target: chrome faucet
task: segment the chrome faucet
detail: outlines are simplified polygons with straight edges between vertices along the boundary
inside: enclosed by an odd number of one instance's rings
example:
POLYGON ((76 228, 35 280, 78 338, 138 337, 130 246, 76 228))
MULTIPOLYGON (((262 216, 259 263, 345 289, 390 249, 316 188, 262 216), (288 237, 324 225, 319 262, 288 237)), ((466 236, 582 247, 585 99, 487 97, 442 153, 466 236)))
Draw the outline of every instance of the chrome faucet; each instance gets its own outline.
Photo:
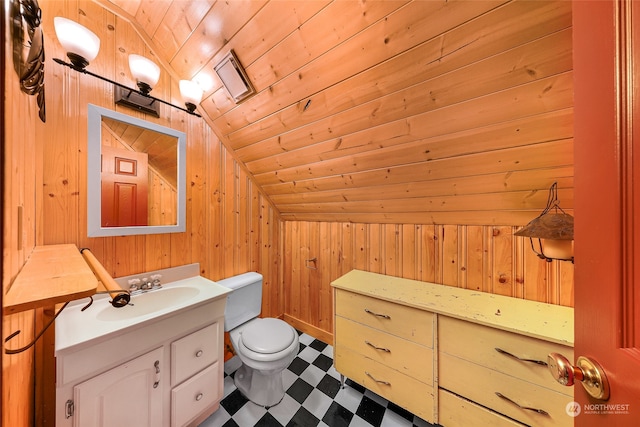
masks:
POLYGON ((150 290, 159 289, 161 288, 161 274, 154 274, 149 277, 137 278, 128 280, 129 289, 129 293, 132 294, 146 292, 150 290))

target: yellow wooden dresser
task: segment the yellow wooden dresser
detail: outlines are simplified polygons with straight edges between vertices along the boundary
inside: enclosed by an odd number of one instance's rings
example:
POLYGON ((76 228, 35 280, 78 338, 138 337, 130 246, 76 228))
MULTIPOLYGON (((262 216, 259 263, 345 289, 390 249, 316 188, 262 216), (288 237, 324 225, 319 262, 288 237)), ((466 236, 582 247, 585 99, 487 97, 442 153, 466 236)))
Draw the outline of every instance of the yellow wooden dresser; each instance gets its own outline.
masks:
POLYGON ((561 386, 553 380, 546 366, 547 354, 558 351, 573 360, 573 309, 569 308, 361 271, 354 270, 332 282, 334 290, 334 364, 338 372, 429 422, 447 427, 466 426, 572 426, 573 420, 564 409, 573 399, 573 389, 561 386))

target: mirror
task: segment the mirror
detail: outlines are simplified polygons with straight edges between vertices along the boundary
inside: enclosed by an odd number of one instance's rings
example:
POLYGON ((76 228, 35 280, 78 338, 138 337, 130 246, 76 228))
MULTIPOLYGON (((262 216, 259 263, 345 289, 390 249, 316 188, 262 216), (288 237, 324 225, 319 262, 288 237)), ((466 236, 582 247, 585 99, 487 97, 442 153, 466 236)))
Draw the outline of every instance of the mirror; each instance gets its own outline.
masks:
POLYGON ((186 174, 186 135, 182 132, 97 106, 88 104, 88 186, 87 190, 88 210, 88 237, 185 232, 186 174))

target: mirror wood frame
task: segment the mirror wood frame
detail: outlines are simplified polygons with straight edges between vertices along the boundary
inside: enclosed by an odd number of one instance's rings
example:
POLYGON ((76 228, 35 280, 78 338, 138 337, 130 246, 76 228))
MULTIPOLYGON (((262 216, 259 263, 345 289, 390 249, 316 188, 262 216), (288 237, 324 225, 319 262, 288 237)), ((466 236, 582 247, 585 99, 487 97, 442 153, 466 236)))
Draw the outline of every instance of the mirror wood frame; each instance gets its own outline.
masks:
POLYGON ((186 231, 186 133, 166 127, 88 103, 87 193, 87 237, 120 236, 150 234, 175 233, 186 231), (102 125, 103 116, 109 118, 145 129, 176 137, 177 141, 177 221, 175 225, 162 225, 103 227, 101 223, 101 205, 102 181, 101 177, 102 125))

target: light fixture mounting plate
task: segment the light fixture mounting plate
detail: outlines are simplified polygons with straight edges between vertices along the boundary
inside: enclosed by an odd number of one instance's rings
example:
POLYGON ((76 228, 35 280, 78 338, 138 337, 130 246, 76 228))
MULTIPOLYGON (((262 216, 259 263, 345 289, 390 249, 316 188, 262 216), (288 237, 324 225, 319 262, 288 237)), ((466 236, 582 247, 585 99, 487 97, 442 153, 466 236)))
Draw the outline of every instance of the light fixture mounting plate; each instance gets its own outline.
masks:
POLYGON ((153 116, 159 119, 160 115, 159 113, 160 105, 154 98, 145 96, 135 91, 123 88, 115 85, 114 90, 115 103, 118 105, 122 105, 153 116))

